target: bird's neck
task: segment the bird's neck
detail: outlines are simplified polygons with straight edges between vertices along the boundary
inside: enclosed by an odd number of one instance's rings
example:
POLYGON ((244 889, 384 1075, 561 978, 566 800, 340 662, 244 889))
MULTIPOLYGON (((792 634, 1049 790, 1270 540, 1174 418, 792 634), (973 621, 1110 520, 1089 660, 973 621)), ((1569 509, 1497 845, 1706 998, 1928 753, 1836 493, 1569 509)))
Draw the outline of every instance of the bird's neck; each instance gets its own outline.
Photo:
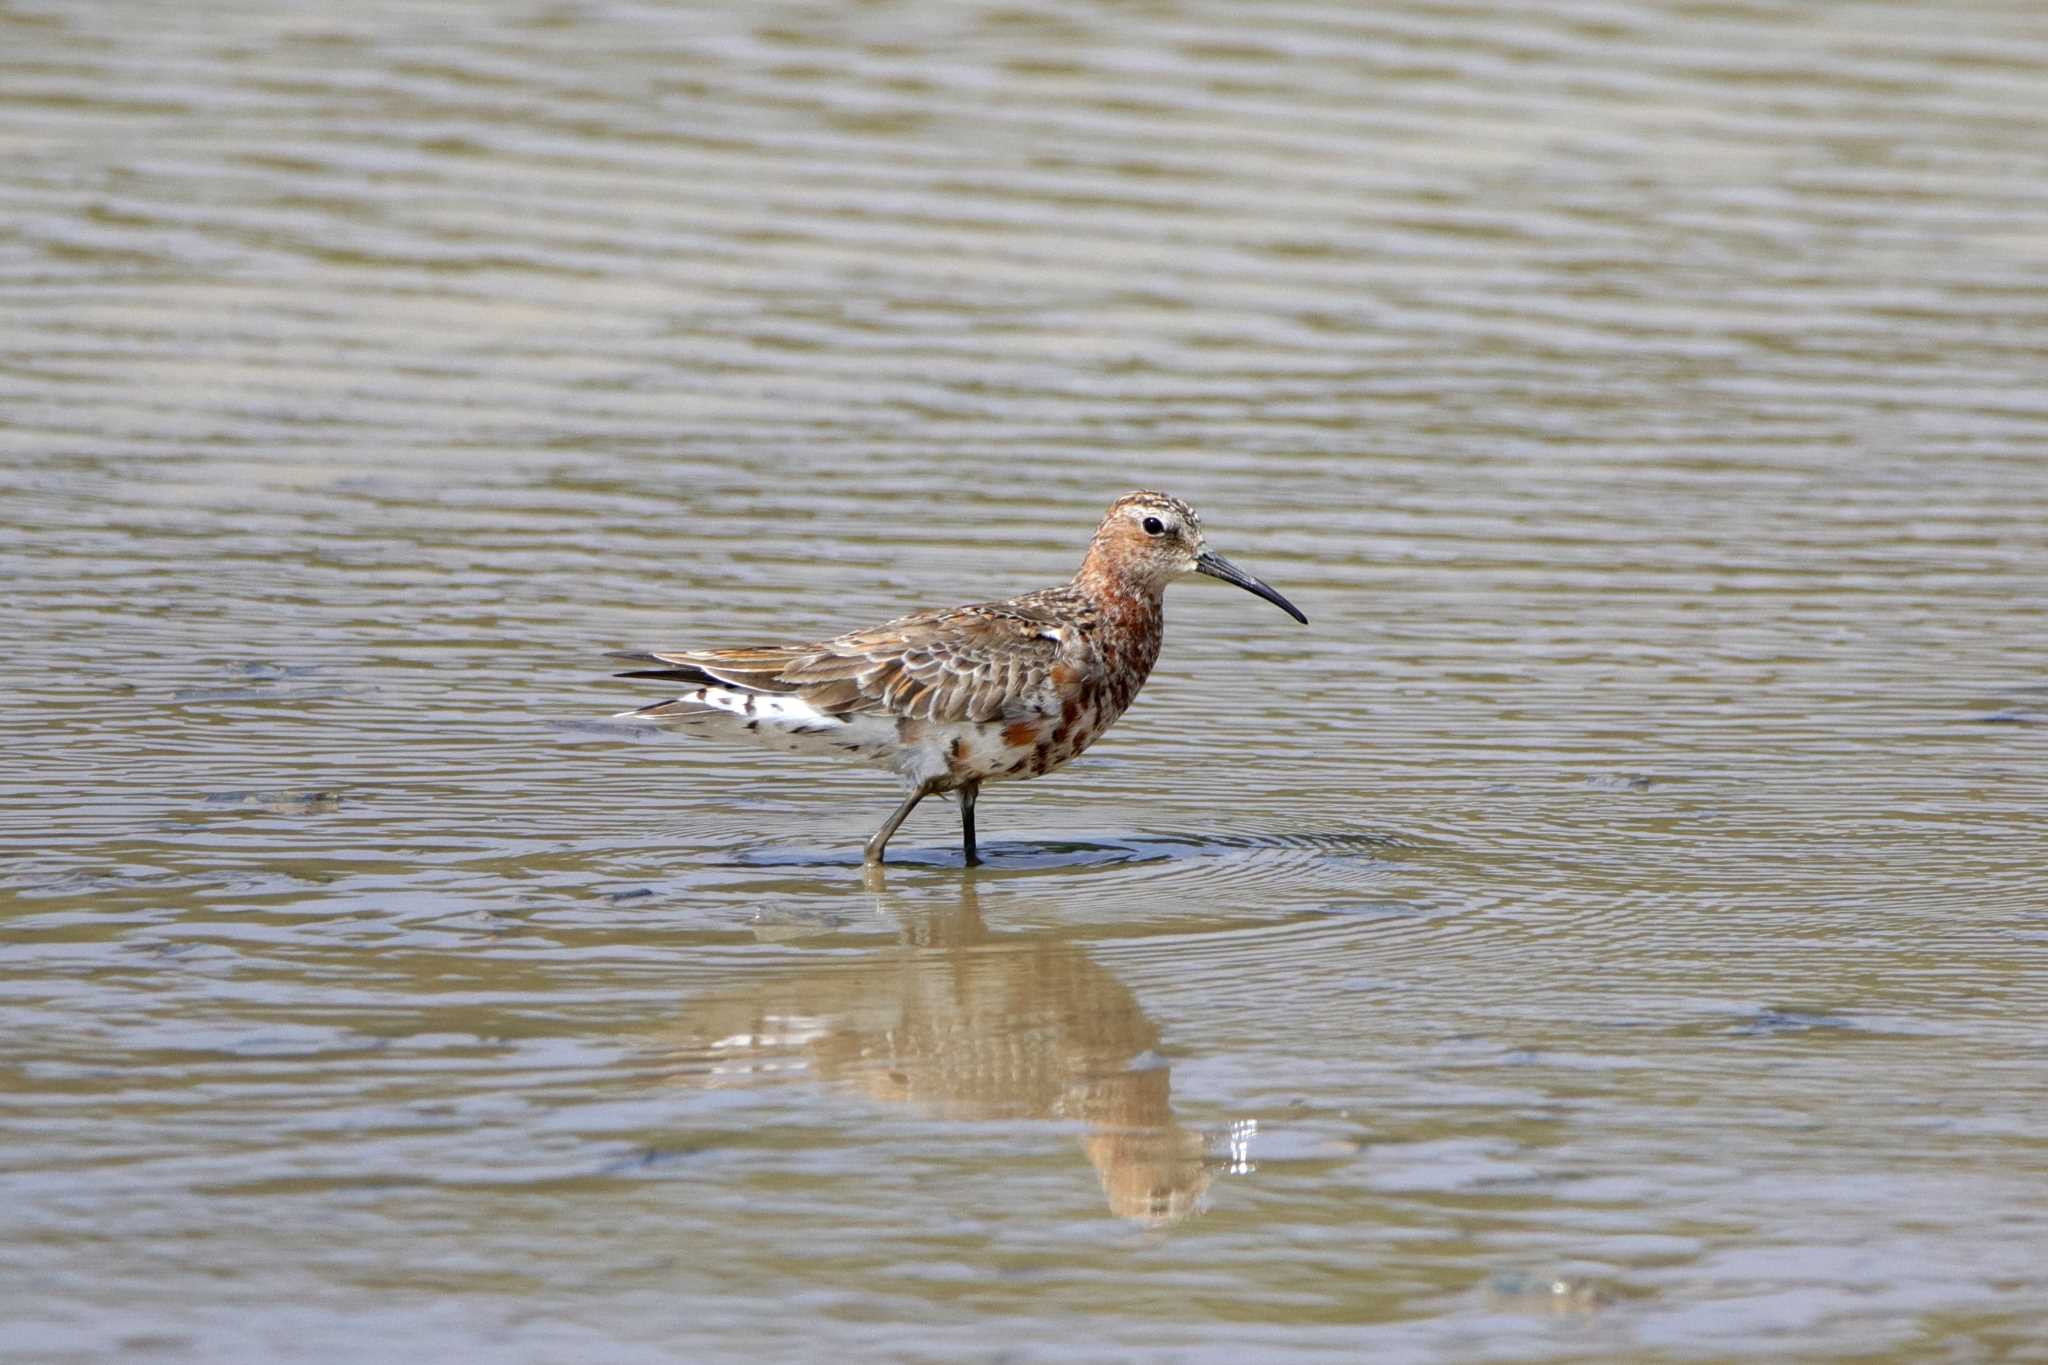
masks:
POLYGON ((1072 584, 1074 590, 1086 597, 1097 610, 1104 628, 1095 639, 1111 676, 1111 709, 1119 714, 1129 703, 1157 660, 1163 636, 1163 585, 1117 572, 1115 562, 1091 552, 1072 584))
POLYGON ((1165 584, 1142 572, 1114 547, 1099 542, 1092 545, 1072 581, 1072 586, 1095 602, 1108 615, 1120 618, 1135 616, 1159 617, 1165 584))
POLYGON ((1089 576, 1085 574, 1076 576, 1072 586, 1095 606, 1106 623, 1118 631, 1133 634, 1155 633, 1163 620, 1163 593, 1159 587, 1116 579, 1089 576))

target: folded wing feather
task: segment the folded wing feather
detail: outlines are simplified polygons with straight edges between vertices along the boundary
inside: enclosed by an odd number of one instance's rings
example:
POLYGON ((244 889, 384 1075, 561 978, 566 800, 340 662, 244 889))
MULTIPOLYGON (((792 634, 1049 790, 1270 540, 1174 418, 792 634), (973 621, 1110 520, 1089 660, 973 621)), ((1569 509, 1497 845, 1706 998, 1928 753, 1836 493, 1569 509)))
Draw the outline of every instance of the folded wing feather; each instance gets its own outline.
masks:
POLYGON ((766 694, 794 694, 826 714, 881 714, 923 720, 985 722, 1001 718, 1014 703, 1040 692, 1061 652, 1058 618, 1012 602, 923 613, 815 644, 614 655, 631 662, 661 665, 618 674, 698 684, 714 683, 766 694))

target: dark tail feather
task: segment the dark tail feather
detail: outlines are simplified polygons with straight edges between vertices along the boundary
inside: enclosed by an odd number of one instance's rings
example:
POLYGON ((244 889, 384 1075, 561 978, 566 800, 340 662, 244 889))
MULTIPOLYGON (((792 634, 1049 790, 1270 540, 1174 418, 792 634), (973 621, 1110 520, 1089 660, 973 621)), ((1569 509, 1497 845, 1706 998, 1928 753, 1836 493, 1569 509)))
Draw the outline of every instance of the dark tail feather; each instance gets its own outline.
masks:
POLYGON ((712 707, 678 698, 672 698, 643 706, 620 715, 642 716, 650 718, 672 717, 729 719, 732 713, 716 707, 712 707))
POLYGON ((631 670, 617 673, 611 676, 621 678, 652 679, 674 681, 700 686, 725 686, 717 680, 697 669, 674 667, 654 670, 631 670))
POLYGON ((700 686, 725 686, 720 680, 692 665, 679 665, 651 653, 617 651, 608 653, 607 657, 625 662, 658 665, 658 667, 637 669, 616 673, 614 677, 672 681, 700 686))

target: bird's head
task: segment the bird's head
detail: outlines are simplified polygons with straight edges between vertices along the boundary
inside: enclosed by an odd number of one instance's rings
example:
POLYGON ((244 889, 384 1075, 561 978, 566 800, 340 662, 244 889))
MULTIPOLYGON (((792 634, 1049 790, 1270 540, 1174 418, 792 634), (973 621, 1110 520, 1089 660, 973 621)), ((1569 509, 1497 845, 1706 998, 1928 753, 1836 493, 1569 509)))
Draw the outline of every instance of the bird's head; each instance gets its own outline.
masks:
POLYGON ((1112 504, 1094 536, 1082 576, 1097 575, 1126 590, 1157 593, 1174 580, 1194 572, 1219 578, 1272 602, 1305 625, 1306 617, 1276 590, 1207 548, 1198 512, 1185 501, 1157 491, 1143 490, 1125 494, 1112 504))

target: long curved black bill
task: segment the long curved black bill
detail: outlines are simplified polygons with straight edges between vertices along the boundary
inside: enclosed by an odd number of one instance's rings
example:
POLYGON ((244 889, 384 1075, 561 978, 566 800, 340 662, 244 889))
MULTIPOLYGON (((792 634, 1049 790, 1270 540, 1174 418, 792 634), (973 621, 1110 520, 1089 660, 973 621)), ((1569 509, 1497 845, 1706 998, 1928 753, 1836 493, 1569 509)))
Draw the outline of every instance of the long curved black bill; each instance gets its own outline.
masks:
POLYGON ((1274 588, 1220 556, 1206 550, 1197 556, 1196 565, 1197 572, 1234 584, 1276 605, 1304 625, 1309 624, 1305 615, 1274 588))

